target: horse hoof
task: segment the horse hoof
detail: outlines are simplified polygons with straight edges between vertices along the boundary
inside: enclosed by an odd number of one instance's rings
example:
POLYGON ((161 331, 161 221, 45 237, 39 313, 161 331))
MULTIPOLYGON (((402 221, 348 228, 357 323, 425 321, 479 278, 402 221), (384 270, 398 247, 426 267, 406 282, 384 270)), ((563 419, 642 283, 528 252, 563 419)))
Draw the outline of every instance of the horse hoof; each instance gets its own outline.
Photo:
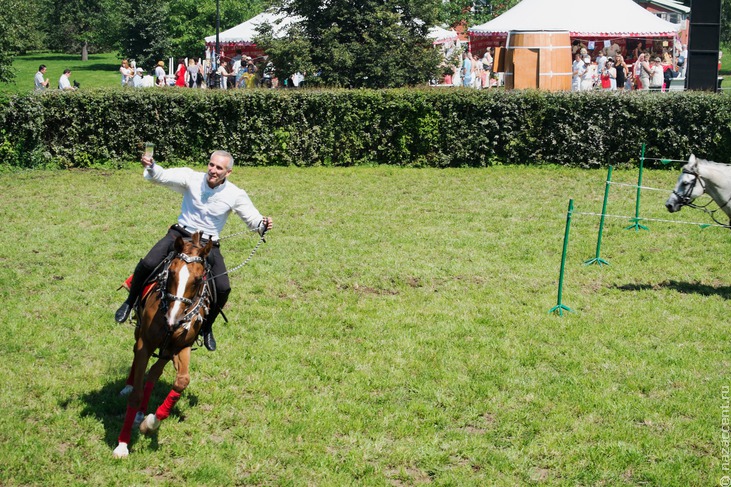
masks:
POLYGON ((113 457, 114 459, 118 459, 127 458, 129 454, 129 451, 126 443, 120 442, 113 452, 113 457))
POLYGON ((125 396, 129 395, 132 391, 133 390, 133 386, 128 384, 120 391, 119 396, 125 396))
POLYGON ((142 422, 139 428, 141 433, 145 435, 151 434, 157 431, 160 425, 160 421, 156 418, 155 414, 149 414, 142 422))
POLYGON ((132 427, 133 429, 139 427, 145 417, 145 413, 139 410, 136 414, 132 427))

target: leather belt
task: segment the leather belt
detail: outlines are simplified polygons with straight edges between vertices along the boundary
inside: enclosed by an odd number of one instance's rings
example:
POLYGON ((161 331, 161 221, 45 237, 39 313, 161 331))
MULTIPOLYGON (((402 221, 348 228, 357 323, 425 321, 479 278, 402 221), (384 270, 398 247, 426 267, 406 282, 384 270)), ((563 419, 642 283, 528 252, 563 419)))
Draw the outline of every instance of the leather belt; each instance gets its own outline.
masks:
MULTIPOLYGON (((197 232, 197 230, 188 228, 183 225, 177 223, 172 226, 173 228, 185 236, 190 238, 193 234, 197 232)), ((213 236, 213 235, 201 233, 201 241, 207 241, 209 240, 213 242, 214 246, 220 246, 220 242, 219 238, 213 236)))

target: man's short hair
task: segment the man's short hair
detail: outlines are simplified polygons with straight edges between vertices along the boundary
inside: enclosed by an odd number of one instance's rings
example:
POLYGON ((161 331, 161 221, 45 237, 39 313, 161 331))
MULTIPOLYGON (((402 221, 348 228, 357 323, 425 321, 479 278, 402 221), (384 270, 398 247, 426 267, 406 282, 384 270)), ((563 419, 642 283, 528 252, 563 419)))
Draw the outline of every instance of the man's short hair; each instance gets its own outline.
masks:
POLYGON ((46 68, 46 65, 45 64, 41 64, 39 67, 38 71, 41 71, 46 68))
POLYGON ((67 74, 71 72, 71 70, 67 68, 68 69, 64 69, 63 74, 67 74))
POLYGON ((228 159, 229 160, 228 167, 229 170, 232 170, 234 165, 234 159, 232 155, 227 151, 221 150, 217 150, 212 153, 211 157, 217 156, 218 157, 224 157, 228 159))

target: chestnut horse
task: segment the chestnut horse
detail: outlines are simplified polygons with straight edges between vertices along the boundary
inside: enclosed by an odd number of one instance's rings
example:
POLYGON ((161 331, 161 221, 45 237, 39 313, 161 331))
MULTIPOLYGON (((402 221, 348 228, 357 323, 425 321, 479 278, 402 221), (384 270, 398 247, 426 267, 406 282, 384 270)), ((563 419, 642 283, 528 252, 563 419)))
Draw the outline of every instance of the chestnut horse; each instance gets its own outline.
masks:
POLYGON ((118 440, 118 444, 113 453, 114 458, 126 458, 129 454, 128 445, 130 441, 133 424, 140 423, 140 431, 145 434, 156 431, 162 420, 168 417, 171 411, 190 381, 189 370, 191 348, 199 334, 204 319, 215 297, 215 291, 209 279, 206 258, 212 247, 211 240, 204 247, 201 243, 200 233, 195 233, 189 242, 179 237, 174 244, 175 251, 162 264, 162 270, 156 278, 156 283, 148 295, 138 300, 135 335, 134 356, 128 381, 132 386, 124 422, 118 440), (174 385, 161 406, 152 414, 144 417, 153 387, 169 360, 172 360, 176 370, 174 385), (159 348, 159 360, 150 368, 145 382, 144 375, 150 358, 159 348))

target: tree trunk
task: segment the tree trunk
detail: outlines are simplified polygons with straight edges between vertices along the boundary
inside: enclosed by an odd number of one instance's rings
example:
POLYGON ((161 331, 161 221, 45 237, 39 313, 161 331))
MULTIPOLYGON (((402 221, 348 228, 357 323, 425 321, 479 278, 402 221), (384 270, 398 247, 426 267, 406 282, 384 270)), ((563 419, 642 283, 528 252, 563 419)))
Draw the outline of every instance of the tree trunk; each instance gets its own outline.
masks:
POLYGON ((85 41, 82 48, 81 60, 84 61, 88 61, 88 42, 85 41))

